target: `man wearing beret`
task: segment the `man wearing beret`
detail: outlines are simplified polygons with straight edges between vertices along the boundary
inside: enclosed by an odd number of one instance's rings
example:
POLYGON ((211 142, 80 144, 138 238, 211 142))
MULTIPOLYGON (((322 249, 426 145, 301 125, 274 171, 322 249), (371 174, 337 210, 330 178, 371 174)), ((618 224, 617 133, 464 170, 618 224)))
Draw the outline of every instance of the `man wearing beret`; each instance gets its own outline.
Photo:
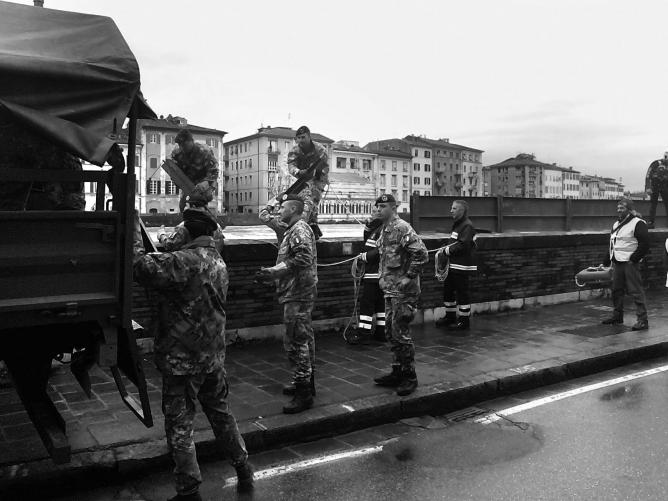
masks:
MULTIPOLYGON (((187 129, 181 129, 175 139, 177 146, 171 153, 172 158, 187 177, 195 184, 195 188, 194 192, 201 192, 205 196, 207 203, 213 199, 213 194, 216 188, 219 172, 218 163, 212 150, 207 146, 195 142, 191 132, 187 129)), ((179 205, 181 211, 183 211, 186 205, 186 197, 191 194, 183 192, 182 193, 179 205)))
MULTIPOLYGON (((182 222, 174 228, 173 233, 168 235, 164 231, 164 225, 158 234, 158 241, 167 252, 177 250, 193 240, 184 222, 182 222)), ((186 204, 191 208, 201 208, 210 213, 207 207, 207 201, 205 195, 200 192, 196 192, 186 197, 186 204)), ((225 238, 223 232, 223 227, 216 221, 216 227, 212 236, 217 249, 221 254, 224 247, 224 242, 225 238)))
POLYGON ((210 423, 220 448, 236 470, 240 490, 253 488, 253 472, 247 461, 248 455, 234 417, 230 411, 226 400, 229 389, 224 369, 225 351, 225 326, 226 316, 224 308, 229 281, 226 266, 215 245, 212 235, 218 223, 203 206, 184 210, 184 224, 192 240, 174 252, 145 254, 137 217, 135 224, 133 269, 135 281, 157 291, 159 299, 158 332, 155 339, 155 362, 163 377, 162 404, 167 442, 175 465, 174 472, 177 495, 172 500, 201 500, 198 489, 202 479, 196 456, 193 434, 196 399, 200 403, 210 423))
POLYGON ((636 331, 648 329, 648 320, 645 297, 640 272, 640 262, 647 253, 650 246, 649 234, 647 224, 637 214, 634 210, 633 200, 622 198, 617 205, 618 220, 613 224, 610 239, 609 250, 605 257, 603 266, 612 266, 613 277, 612 284, 613 315, 601 322, 605 324, 622 324, 624 311, 624 296, 626 292, 632 297, 636 305, 637 313, 637 322, 633 325, 632 330, 636 331))
POLYGON ((310 131, 307 126, 301 126, 296 132, 295 140, 297 144, 288 154, 288 166, 290 174, 298 179, 306 179, 305 187, 297 194, 304 202, 303 220, 312 225, 317 224, 318 206, 325 188, 329 184, 328 175, 329 170, 328 163, 328 156, 326 148, 319 143, 312 140, 310 131))
POLYGON ((391 373, 374 378, 377 385, 396 388, 398 396, 408 395, 416 389, 418 384, 414 361, 415 353, 414 344, 410 334, 409 325, 413 319, 417 309, 417 303, 420 293, 420 277, 422 266, 429 260, 426 247, 414 230, 408 223, 398 217, 396 199, 391 195, 383 194, 376 201, 383 224, 378 243, 380 258, 379 271, 380 275, 379 284, 385 295, 385 326, 393 354, 393 361, 391 373))
POLYGON ((293 385, 289 385, 284 388, 283 393, 294 397, 283 409, 283 413, 291 414, 301 412, 311 407, 315 393, 314 374, 315 353, 314 336, 312 325, 312 312, 317 290, 317 253, 315 236, 309 225, 302 218, 305 204, 299 196, 283 194, 280 198, 279 218, 287 227, 281 242, 275 266, 261 269, 257 275, 257 280, 263 282, 275 281, 280 304, 283 304, 285 329, 284 344, 290 362, 294 369, 293 385))

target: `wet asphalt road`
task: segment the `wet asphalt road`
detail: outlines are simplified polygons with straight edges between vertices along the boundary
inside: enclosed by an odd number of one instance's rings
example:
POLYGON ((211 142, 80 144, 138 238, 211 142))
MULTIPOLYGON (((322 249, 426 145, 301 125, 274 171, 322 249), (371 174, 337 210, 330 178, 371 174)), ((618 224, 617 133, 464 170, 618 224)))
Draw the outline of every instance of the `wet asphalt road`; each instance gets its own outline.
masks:
MULTIPOLYGON (((224 479, 233 473, 223 462, 203 464, 204 483, 200 489, 204 499, 344 501, 355 500, 639 500, 668 500, 668 371, 536 407, 490 424, 478 424, 471 421, 452 422, 444 417, 413 419, 392 428, 396 433, 384 434, 386 441, 381 451, 288 472, 257 481, 255 491, 248 495, 238 495, 233 487, 224 487, 224 479)), ((165 471, 118 485, 58 498, 88 501, 107 499, 166 499, 173 494, 170 472, 165 471)), ((478 405, 486 410, 498 410, 549 395, 665 364, 668 360, 658 360, 651 363, 640 364, 478 405)), ((312 457, 379 445, 379 430, 369 429, 366 441, 364 432, 356 434, 358 445, 341 448, 329 439, 309 444, 312 457)), ((272 466, 295 463, 294 459, 280 461, 281 451, 274 451, 272 466)), ((261 470, 268 468, 266 453, 254 459, 261 470)))

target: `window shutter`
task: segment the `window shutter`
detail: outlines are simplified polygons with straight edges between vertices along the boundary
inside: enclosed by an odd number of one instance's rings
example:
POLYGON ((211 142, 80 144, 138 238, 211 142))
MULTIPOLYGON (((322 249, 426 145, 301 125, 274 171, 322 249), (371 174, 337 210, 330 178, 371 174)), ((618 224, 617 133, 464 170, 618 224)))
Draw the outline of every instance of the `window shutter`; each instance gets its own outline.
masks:
POLYGON ((157 194, 161 194, 161 181, 156 181, 157 190, 156 191, 157 194))

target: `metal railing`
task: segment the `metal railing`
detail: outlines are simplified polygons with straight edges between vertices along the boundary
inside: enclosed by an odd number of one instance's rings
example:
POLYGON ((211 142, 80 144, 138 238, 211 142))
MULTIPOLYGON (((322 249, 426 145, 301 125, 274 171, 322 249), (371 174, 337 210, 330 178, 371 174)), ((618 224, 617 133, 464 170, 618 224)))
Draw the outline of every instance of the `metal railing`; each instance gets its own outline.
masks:
MULTIPOLYGON (((617 200, 589 199, 551 199, 506 197, 500 196, 490 197, 420 196, 412 195, 411 200, 411 224, 417 232, 449 232, 452 224, 450 210, 453 200, 464 199, 469 205, 469 214, 476 227, 495 232, 576 231, 594 231, 609 230, 616 216, 617 200)), ((668 226, 668 219, 664 213, 664 205, 659 202, 655 224, 662 227, 668 226)), ((635 209, 647 218, 651 202, 647 201, 635 201, 635 209)))

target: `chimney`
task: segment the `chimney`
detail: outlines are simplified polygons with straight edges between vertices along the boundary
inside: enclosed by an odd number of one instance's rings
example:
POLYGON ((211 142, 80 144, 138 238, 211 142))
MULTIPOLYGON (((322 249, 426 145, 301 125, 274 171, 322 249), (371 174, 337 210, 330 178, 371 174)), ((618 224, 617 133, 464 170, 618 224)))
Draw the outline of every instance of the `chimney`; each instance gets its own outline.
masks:
POLYGON ((43 7, 44 5, 44 0, 33 0, 34 6, 37 7, 43 7))

